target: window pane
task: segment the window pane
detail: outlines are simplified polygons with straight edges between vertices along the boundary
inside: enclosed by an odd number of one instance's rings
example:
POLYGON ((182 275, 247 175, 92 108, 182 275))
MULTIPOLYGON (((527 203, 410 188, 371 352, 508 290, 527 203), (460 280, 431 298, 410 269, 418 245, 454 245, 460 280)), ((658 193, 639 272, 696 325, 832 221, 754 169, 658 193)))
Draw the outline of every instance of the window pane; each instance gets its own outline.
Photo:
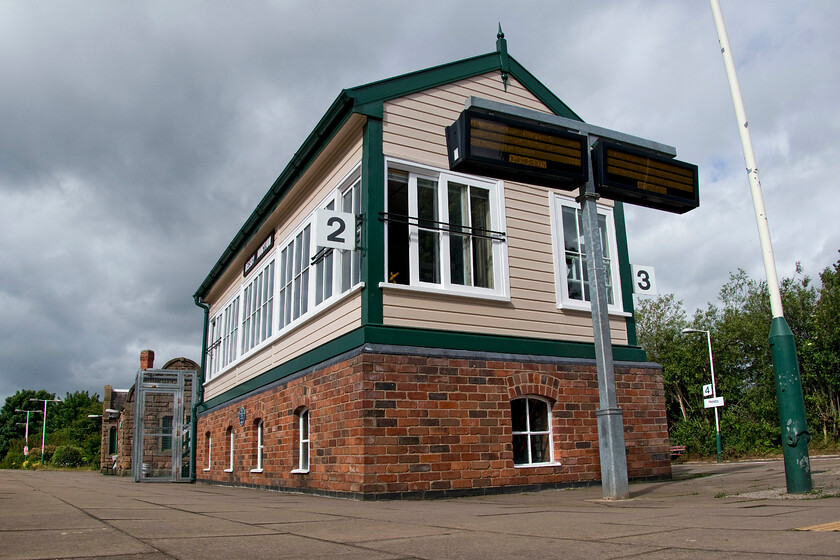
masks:
POLYGON ((513 435, 513 445, 514 465, 529 464, 528 443, 528 435, 513 435))
POLYGON ((470 266, 470 250, 469 237, 450 233, 449 239, 450 247, 450 279, 453 284, 462 285, 472 285, 471 271, 470 266))
POLYGON ((583 273, 581 269, 581 260, 579 256, 572 256, 567 253, 566 260, 568 294, 570 299, 579 300, 583 300, 583 282, 582 284, 583 273))
POLYGON ((569 252, 579 253, 580 249, 576 215, 577 213, 574 208, 566 207, 562 207, 562 222, 564 238, 564 246, 566 251, 569 252))
POLYGON ((512 427, 513 432, 526 432, 528 427, 527 418, 526 399, 516 399, 511 401, 512 427))
POLYGON ((468 201, 467 196, 468 189, 466 185, 450 182, 448 188, 449 229, 451 233, 449 237, 450 249, 450 279, 453 284, 464 285, 472 285, 470 246, 470 238, 464 235, 460 235, 456 233, 467 231, 463 226, 469 226, 467 210, 468 201))
POLYGON ((301 455, 300 468, 304 470, 309 470, 309 446, 307 442, 301 444, 301 455))
POLYGON ((530 435, 531 447, 531 463, 539 463, 550 462, 549 434, 541 434, 539 435, 530 435))
POLYGON ((389 170, 388 177, 388 211, 389 215, 388 228, 388 268, 387 281, 391 283, 404 284, 410 284, 409 261, 409 227, 406 221, 408 216, 408 173, 389 170))
MULTIPOLYGON (((480 237, 473 237, 472 243, 473 249, 473 267, 475 279, 474 285, 478 287, 493 288, 492 240, 480 237)), ((473 233, 487 233, 490 229, 490 209, 489 190, 472 187, 470 193, 471 224, 473 228, 473 233)))
POLYGON ((417 202, 419 223, 420 227, 436 227, 438 219, 437 204, 437 182, 418 177, 417 182, 417 202))
POLYGON ((528 399, 530 416, 529 421, 530 431, 548 431, 548 404, 544 401, 533 399, 528 399))
POLYGON ((421 230, 418 232, 419 248, 419 279, 421 282, 440 283, 439 246, 439 234, 435 232, 421 230))

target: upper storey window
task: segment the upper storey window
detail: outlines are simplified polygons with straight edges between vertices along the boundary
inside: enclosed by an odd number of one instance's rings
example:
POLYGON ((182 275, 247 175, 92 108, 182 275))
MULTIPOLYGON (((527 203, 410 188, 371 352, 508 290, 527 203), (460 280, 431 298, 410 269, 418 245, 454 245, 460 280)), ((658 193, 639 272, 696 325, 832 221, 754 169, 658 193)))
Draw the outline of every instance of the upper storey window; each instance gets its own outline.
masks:
POLYGON ((502 184, 461 175, 393 164, 388 169, 387 192, 387 283, 478 296, 507 296, 507 269, 504 227, 502 184))
MULTIPOLYGON (((551 212, 554 253, 557 302, 558 308, 576 309, 589 311, 591 307, 591 296, 589 287, 586 257, 587 249, 583 234, 582 216, 578 204, 572 199, 551 193, 551 212)), ((618 313, 622 312, 615 225, 612 208, 598 206, 599 243, 602 249, 608 305, 609 312, 618 313)))

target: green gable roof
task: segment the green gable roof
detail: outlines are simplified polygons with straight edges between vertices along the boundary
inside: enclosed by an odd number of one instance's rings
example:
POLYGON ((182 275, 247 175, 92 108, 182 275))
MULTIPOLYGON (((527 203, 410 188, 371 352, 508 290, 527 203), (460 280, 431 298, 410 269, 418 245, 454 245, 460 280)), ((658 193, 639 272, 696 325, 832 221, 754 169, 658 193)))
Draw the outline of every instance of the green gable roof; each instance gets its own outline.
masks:
POLYGON ((334 135, 353 114, 360 114, 374 118, 383 118, 383 102, 393 99, 490 72, 498 70, 502 79, 512 76, 540 101, 557 115, 578 120, 582 120, 564 103, 512 57, 508 56, 504 38, 500 32, 497 51, 343 90, 295 154, 230 243, 193 296, 197 302, 205 297, 242 248, 248 243, 307 168, 312 164, 334 135))

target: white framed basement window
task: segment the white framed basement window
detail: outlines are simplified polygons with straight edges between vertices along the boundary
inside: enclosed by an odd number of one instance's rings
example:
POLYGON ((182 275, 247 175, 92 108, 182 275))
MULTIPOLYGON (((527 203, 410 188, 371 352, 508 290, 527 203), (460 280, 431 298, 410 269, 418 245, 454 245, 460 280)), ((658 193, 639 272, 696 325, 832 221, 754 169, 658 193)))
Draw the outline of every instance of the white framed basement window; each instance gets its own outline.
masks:
POLYGON ((263 473, 263 452, 264 448, 263 437, 263 423, 262 419, 258 419, 255 423, 256 433, 256 439, 255 458, 256 467, 250 470, 253 473, 263 473))
POLYGON ((489 180, 389 159, 387 170, 386 201, 387 240, 386 257, 386 279, 383 287, 408 287, 419 290, 509 300, 507 249, 505 230, 503 182, 489 180))
MULTIPOLYGON (((591 311, 590 297, 586 261, 586 246, 583 238, 582 215, 579 206, 574 199, 553 192, 549 193, 551 217, 556 299, 558 309, 569 309, 585 311, 591 311)), ((608 304, 609 313, 623 314, 619 265, 613 208, 599 205, 597 210, 601 245, 603 252, 608 304)))
POLYGON ((234 432, 231 426, 227 428, 228 435, 228 447, 229 455, 228 468, 225 469, 224 472, 229 473, 233 472, 234 468, 234 461, 235 457, 234 452, 234 432))
POLYGON ((204 472, 210 471, 212 467, 212 457, 211 453, 212 449, 212 441, 211 436, 209 431, 205 435, 206 446, 207 460, 207 466, 204 470, 204 472))
POLYGON ((310 414, 309 409, 304 408, 297 414, 298 448, 298 457, 297 466, 290 472, 300 474, 304 474, 309 472, 310 464, 310 414))
POLYGON ((511 402, 512 436, 514 465, 518 467, 555 464, 553 444, 551 408, 550 403, 544 399, 532 396, 514 399, 511 402))

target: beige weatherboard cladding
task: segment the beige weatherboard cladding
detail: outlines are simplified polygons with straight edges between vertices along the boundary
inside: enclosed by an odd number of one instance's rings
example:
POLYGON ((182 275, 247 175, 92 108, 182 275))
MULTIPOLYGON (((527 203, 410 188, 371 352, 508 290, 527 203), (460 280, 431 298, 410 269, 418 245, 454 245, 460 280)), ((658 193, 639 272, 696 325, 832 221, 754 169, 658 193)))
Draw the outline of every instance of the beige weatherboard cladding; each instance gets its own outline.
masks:
MULTIPOLYGON (((386 325, 575 341, 590 342, 593 337, 591 315, 584 311, 557 309, 551 225, 549 188, 506 181, 504 185, 504 202, 507 242, 510 300, 503 301, 425 292, 381 284, 383 291, 383 320, 386 325)), ((506 92, 496 73, 489 73, 420 92, 384 103, 383 150, 385 158, 448 169, 448 161, 444 129, 456 120, 470 95, 546 112, 551 112, 514 79, 509 80, 506 92)), ((624 344, 628 342, 625 315, 610 316, 611 337, 614 343, 624 344)), ((573 198, 575 192, 560 194, 573 198)))
MULTIPOLYGON (((211 305, 210 316, 215 316, 235 297, 242 285, 250 281, 254 272, 244 279, 242 273, 244 261, 271 231, 275 231, 274 249, 258 264, 257 270, 275 257, 301 225, 345 179, 358 171, 362 150, 362 117, 355 117, 347 123, 274 211, 256 236, 243 249, 210 293, 207 300, 211 305)), ((311 313, 308 317, 289 326, 282 332, 273 336, 215 375, 205 385, 205 399, 210 399, 272 368, 319 346, 360 326, 361 322, 360 299, 360 287, 345 294, 332 305, 311 313)))

